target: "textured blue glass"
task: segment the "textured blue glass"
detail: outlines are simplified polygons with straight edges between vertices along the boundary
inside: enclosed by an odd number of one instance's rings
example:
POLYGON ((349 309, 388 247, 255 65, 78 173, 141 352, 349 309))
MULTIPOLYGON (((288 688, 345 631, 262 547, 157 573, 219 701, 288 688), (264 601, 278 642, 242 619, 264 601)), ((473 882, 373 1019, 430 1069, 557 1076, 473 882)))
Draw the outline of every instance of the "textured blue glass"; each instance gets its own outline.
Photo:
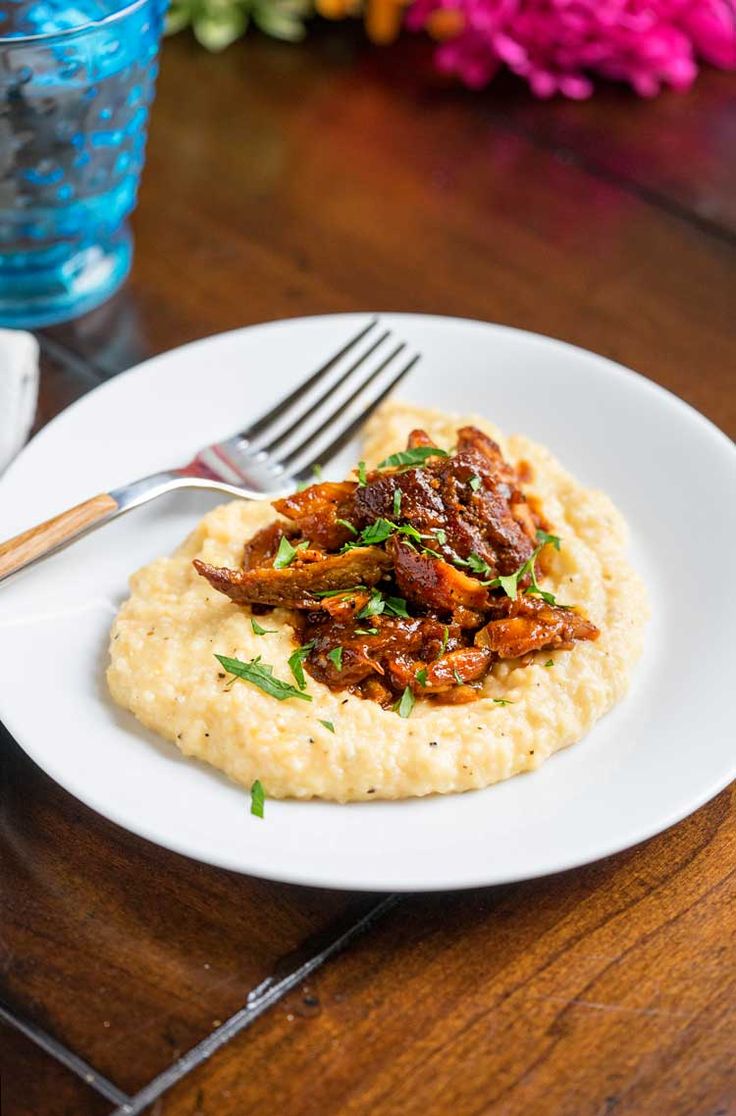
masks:
POLYGON ((71 318, 103 302, 120 285, 129 270, 132 248, 126 219, 133 208, 143 163, 148 111, 153 95, 163 11, 161 0, 139 0, 125 7, 101 0, 79 0, 73 5, 62 5, 56 0, 6 0, 0 14, 0 325, 38 326, 71 318))

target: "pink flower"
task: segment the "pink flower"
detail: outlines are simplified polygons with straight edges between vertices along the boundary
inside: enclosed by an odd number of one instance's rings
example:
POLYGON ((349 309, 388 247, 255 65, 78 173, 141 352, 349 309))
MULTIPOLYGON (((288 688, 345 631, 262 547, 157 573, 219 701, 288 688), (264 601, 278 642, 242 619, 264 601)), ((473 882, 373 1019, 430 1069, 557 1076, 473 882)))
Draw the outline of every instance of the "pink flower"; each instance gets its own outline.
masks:
POLYGON ((526 80, 537 97, 547 98, 559 93, 574 99, 584 99, 593 93, 593 75, 629 83, 639 95, 649 97, 658 94, 664 85, 680 91, 690 87, 698 72, 697 58, 725 69, 736 69, 736 0, 414 0, 407 12, 407 25, 415 31, 433 25, 439 12, 456 12, 462 29, 436 49, 436 65, 444 72, 456 75, 471 88, 483 88, 503 65, 526 80))

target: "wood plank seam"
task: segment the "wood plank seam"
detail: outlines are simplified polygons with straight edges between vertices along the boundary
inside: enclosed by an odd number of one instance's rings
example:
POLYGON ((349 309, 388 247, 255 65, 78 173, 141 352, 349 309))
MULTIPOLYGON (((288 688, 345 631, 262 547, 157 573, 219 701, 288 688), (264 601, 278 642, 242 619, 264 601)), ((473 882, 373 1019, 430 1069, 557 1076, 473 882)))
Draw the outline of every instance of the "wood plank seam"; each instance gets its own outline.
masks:
POLYGON ((245 1006, 130 1098, 126 1097, 109 1116, 137 1116, 171 1087, 208 1059, 219 1049, 247 1028, 269 1009, 326 963, 344 950, 357 938, 372 929, 375 923, 395 907, 400 901, 400 895, 390 894, 382 899, 364 915, 339 935, 322 950, 277 981, 269 977, 247 995, 245 1006))
POLYGON ((5 1004, 0 1001, 0 1020, 18 1031, 75 1074, 89 1087, 101 1094, 106 1099, 119 1106, 128 1103, 131 1098, 91 1065, 70 1050, 62 1043, 47 1032, 22 1016, 5 1004))
POLYGON ((636 198, 643 203, 695 228, 700 232, 736 248, 736 232, 714 220, 700 214, 683 203, 670 198, 666 193, 647 186, 627 176, 610 170, 578 152, 575 148, 555 142, 547 143, 531 129, 511 123, 501 115, 491 110, 487 115, 490 120, 503 131, 525 141, 538 150, 553 155, 584 173, 636 198))

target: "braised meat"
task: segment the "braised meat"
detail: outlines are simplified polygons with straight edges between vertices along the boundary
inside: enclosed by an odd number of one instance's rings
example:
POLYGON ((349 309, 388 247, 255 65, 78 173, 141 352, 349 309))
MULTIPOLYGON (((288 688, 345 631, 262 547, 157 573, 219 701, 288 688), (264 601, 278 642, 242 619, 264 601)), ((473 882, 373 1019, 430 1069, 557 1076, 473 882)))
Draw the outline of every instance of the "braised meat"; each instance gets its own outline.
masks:
POLYGON ((501 603, 507 613, 506 617, 492 620, 477 632, 474 643, 478 646, 493 652, 501 659, 512 659, 521 657, 534 650, 570 649, 575 641, 594 639, 598 634, 596 627, 572 608, 563 608, 550 605, 540 598, 524 595, 512 600, 507 598, 501 603))
POLYGON ((352 511, 352 498, 356 486, 353 482, 333 483, 326 482, 311 486, 288 497, 275 501, 273 505, 276 510, 294 522, 300 535, 327 550, 337 550, 351 539, 351 530, 337 521, 347 518, 352 511))
POLYGON ((359 585, 374 586, 390 568, 390 558, 380 547, 361 547, 344 554, 325 555, 321 561, 297 560, 287 568, 277 569, 272 566, 264 566, 247 570, 235 570, 214 567, 197 559, 193 561, 198 573, 206 578, 214 588, 226 594, 237 604, 254 603, 297 608, 318 608, 319 599, 315 594, 349 589, 359 585))
POLYGON ((279 605, 290 609, 304 667, 314 678, 336 690, 348 690, 386 706, 398 705, 407 690, 415 699, 454 703, 476 700, 484 678, 499 659, 527 660, 534 651, 571 648, 576 641, 596 639, 599 629, 573 608, 560 605, 540 586, 552 537, 537 505, 525 497, 518 472, 504 458, 498 445, 475 427, 463 427, 452 452, 441 450, 422 429, 411 432, 406 452, 386 461, 358 482, 319 483, 273 503, 284 519, 264 528, 245 544, 242 569, 217 568, 195 559, 196 570, 237 605, 254 605, 260 612, 279 605))

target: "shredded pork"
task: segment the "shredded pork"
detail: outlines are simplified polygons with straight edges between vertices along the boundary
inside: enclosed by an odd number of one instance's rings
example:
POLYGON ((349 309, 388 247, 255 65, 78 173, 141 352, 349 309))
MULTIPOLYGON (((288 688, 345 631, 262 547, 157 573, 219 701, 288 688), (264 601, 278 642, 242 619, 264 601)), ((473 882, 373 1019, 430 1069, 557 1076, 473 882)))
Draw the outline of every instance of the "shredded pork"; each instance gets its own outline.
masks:
POLYGON ((314 678, 336 690, 348 690, 389 707, 409 689, 415 699, 457 703, 477 699, 483 679, 500 659, 527 659, 534 651, 569 650, 577 640, 596 639, 599 630, 574 608, 560 605, 538 585, 550 537, 539 511, 524 497, 519 476, 492 440, 472 426, 459 429, 457 447, 450 453, 437 449, 423 430, 412 431, 407 449, 419 455, 436 448, 438 453, 376 469, 368 474, 365 482, 319 483, 273 503, 284 519, 268 526, 246 542, 242 568, 233 571, 195 560, 196 570, 237 605, 291 608, 296 638, 308 649, 303 665, 314 678), (286 560, 279 560, 281 547, 286 547, 286 560))

